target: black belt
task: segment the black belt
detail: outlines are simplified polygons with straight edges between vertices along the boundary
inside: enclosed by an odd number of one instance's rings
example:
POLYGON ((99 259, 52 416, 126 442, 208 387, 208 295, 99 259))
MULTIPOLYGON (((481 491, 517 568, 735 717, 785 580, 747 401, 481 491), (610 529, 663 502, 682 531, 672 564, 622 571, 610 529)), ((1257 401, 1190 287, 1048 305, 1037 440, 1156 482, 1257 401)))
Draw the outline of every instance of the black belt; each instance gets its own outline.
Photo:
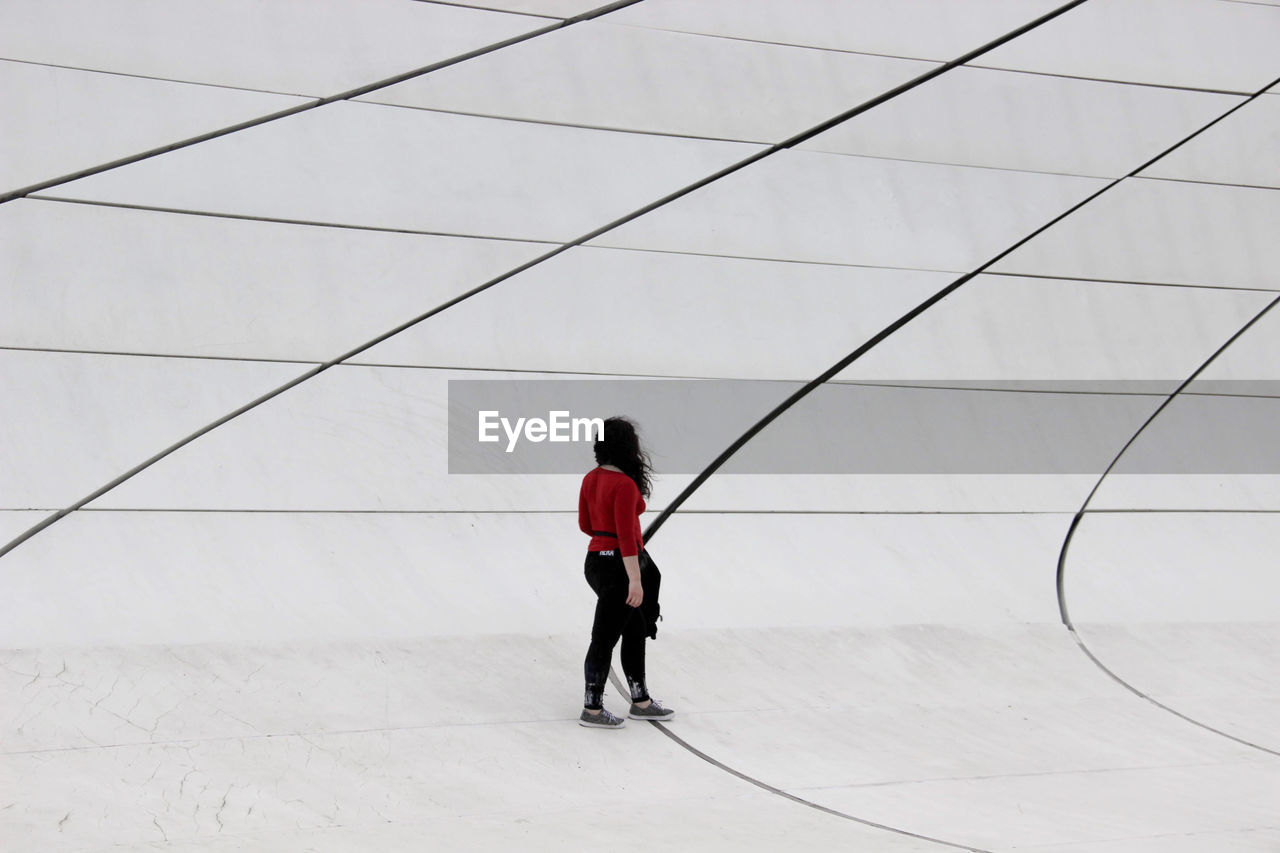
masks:
POLYGON ((602 531, 592 530, 591 532, 593 536, 600 536, 605 537, 618 538, 617 534, 613 532, 602 531))

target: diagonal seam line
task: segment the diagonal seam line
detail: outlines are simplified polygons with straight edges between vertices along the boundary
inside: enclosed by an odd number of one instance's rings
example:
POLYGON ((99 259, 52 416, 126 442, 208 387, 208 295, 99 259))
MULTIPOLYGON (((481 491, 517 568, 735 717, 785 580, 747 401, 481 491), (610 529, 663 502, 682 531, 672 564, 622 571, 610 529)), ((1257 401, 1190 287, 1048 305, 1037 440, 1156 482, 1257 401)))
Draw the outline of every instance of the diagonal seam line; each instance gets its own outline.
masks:
POLYGON ((649 526, 643 533, 645 541, 649 541, 667 519, 717 470, 758 433, 814 390, 828 381, 891 335, 990 267, 1126 180, 1133 177, 1227 118, 1280 83, 1278 78, 1244 100, 1124 175, 1111 181, 1014 243, 993 257, 943 288, 891 323, 856 349, 786 398, 745 432, 704 469, 649 526))
POLYGON ((0 62, 37 68, 64 70, 105 77, 121 78, 171 84, 208 89, 283 97, 288 97, 314 100, 316 96, 270 89, 248 87, 227 83, 218 83, 195 80, 190 80, 117 70, 101 69, 55 62, 0 57, 0 62))
POLYGON ((353 99, 538 37, 574 24, 597 18, 644 0, 618 0, 603 6, 547 25, 419 68, 336 94, 317 99, 175 142, 153 148, 111 161, 0 194, 0 205, 21 198, 30 194, 128 165, 292 116, 341 101, 353 99))
POLYGON ((1185 177, 1150 175, 1138 176, 1138 180, 1143 180, 1192 184, 1206 186, 1214 186, 1254 190, 1259 190, 1275 192, 1280 190, 1280 185, 1255 184, 1222 180, 1200 179, 1185 177))
POLYGON ((450 2, 450 0, 414 0, 418 2, 422 2, 431 5, 447 6, 455 8, 470 9, 493 12, 511 15, 517 15, 562 20, 562 16, 522 11, 518 12, 511 9, 505 9, 492 6, 476 5, 460 2, 450 2))
MULTIPOLYGON (((922 63, 940 62, 937 58, 865 51, 829 46, 823 46, 685 29, 679 29, 625 22, 622 26, 690 36, 823 52, 922 63)), ((1019 68, 973 64, 970 68, 1012 74, 1112 84, 1124 86, 1213 94, 1245 96, 1250 93, 1241 91, 1174 84, 1089 76, 1062 72, 1042 71, 1019 68)), ((1223 0, 1231 2, 1247 2, 1247 0, 1223 0)))
POLYGON ((559 245, 557 241, 543 238, 481 234, 419 229, 401 226, 354 224, 341 222, 293 218, 255 214, 199 210, 166 206, 77 198, 65 196, 40 194, 28 196, 30 200, 37 202, 165 214, 179 216, 308 227, 348 231, 433 237, 443 237, 461 240, 477 240, 542 245, 559 245))
MULTIPOLYGON (((32 194, 29 199, 48 203, 98 207, 204 218, 395 234, 559 246, 554 239, 455 232, 301 219, 261 215, 76 198, 68 196, 32 194)), ((933 273, 960 274, 960 270, 910 266, 896 266, 883 263, 874 264, 827 260, 819 261, 792 258, 720 253, 687 249, 679 250, 639 246, 598 244, 590 248, 621 252, 762 262, 773 264, 933 273)), ((1010 272, 987 269, 983 275, 1087 283, 1242 292, 1276 292, 1277 288, 1244 284, 1213 284, 1190 282, 1101 278, 1095 275, 1055 275, 1022 271, 1010 272)), ((962 164, 938 164, 967 168, 978 168, 962 164)), ((1268 187, 1243 187, 1247 189, 1280 190, 1268 187)), ((1137 176, 1136 180, 1166 180, 1137 176)), ((901 161, 923 163, 929 161, 901 161)))
MULTIPOLYGON (((0 549, 0 558, 63 518, 106 494, 147 468, 201 437, 299 385, 450 308, 527 270, 672 202, 778 152, 790 148, 992 50, 1088 1, 1072 1, 982 46, 793 136, 760 151, 549 251, 456 296, 330 361, 320 364, 292 380, 230 412, 159 452, 70 506, 63 509, 21 534, 0 549)), ((569 20, 564 23, 596 17, 641 0, 621 0, 612 4, 569 20)), ((334 97, 352 97, 372 90, 376 85, 334 97)), ((527 35, 501 43, 506 44, 533 37, 527 35)), ((688 489, 679 497, 681 503, 692 490, 688 489)), ((537 32, 549 31, 563 25, 558 24, 537 32)), ((480 51, 489 53, 497 47, 491 46, 480 51)), ((661 524, 664 514, 654 524, 661 524)), ((407 77, 426 72, 417 71, 407 77)))

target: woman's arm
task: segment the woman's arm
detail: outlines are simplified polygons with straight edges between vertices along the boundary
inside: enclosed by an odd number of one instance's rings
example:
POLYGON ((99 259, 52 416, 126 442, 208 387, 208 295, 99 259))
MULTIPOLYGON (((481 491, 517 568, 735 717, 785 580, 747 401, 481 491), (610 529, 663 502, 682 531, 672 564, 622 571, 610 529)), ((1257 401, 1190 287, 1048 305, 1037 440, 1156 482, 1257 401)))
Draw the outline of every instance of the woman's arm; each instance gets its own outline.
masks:
POLYGON ((639 607, 643 601, 643 592, 639 564, 639 555, 623 556, 624 566, 628 576, 629 582, 626 604, 632 607, 639 607))
POLYGON ((592 535, 592 530, 586 488, 586 480, 585 478, 580 488, 579 503, 579 526, 581 531, 589 536, 592 535))
POLYGON ((623 486, 616 489, 613 496, 613 515, 624 565, 629 579, 629 585, 626 603, 632 607, 639 607, 643 600, 643 593, 639 565, 639 522, 636 510, 639 500, 639 490, 628 478, 623 486))

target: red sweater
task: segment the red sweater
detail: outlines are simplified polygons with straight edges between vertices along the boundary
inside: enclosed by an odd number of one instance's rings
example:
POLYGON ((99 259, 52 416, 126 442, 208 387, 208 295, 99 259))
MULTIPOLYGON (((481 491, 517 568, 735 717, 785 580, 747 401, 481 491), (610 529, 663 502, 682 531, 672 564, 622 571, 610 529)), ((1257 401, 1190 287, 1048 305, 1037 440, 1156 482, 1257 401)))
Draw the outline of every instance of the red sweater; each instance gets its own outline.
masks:
POLYGON ((645 502, 633 480, 625 474, 598 467, 584 475, 580 491, 579 510, 579 525, 581 530, 592 537, 588 546, 589 551, 620 549, 623 557, 637 555, 643 546, 639 517, 646 509, 645 502), (617 536, 600 536, 597 532, 613 533, 617 536))

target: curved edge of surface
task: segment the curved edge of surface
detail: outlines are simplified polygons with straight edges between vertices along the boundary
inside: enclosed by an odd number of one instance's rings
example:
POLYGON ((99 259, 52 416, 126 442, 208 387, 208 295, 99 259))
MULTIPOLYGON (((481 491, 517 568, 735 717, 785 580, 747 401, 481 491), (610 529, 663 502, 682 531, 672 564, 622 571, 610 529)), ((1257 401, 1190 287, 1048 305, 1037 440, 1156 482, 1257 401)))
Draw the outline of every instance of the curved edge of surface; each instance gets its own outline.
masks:
POLYGON ((1245 746, 1279 757, 1280 751, 1251 741, 1210 725, 1181 712, 1155 698, 1124 679, 1109 667, 1097 656, 1080 635, 1070 616, 1066 593, 1066 579, 1067 557, 1072 542, 1086 514, 1091 512, 1090 505, 1103 483, 1112 472, 1129 449, 1145 431, 1185 389, 1238 340, 1274 308, 1280 301, 1278 297, 1270 302, 1214 352, 1164 400, 1123 446, 1100 477, 1071 521, 1059 553, 1057 573, 1057 593, 1061 620, 1083 653, 1104 673, 1134 695, 1191 724, 1245 746))

